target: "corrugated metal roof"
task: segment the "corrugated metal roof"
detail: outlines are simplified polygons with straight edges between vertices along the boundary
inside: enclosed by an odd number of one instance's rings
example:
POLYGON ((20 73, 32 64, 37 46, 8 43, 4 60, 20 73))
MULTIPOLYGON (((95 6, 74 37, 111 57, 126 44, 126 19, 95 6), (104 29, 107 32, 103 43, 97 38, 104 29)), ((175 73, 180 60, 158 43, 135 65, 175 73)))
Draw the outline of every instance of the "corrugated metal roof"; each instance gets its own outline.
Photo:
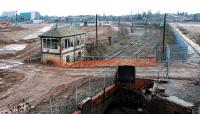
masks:
POLYGON ((42 37, 62 37, 60 38, 65 37, 74 36, 82 34, 86 34, 86 31, 76 28, 70 28, 72 29, 65 27, 59 27, 55 28, 39 36, 42 37))

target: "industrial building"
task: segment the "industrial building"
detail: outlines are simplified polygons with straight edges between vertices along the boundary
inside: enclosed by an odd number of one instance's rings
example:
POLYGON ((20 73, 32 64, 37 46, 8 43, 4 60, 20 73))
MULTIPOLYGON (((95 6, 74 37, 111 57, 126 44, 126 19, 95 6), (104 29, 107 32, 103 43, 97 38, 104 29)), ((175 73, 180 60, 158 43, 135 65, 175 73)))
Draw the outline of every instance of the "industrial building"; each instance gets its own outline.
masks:
POLYGON ((3 12, 2 13, 3 18, 4 17, 15 18, 16 14, 16 11, 5 11, 3 12))
POLYGON ((40 19, 40 13, 36 11, 32 11, 31 14, 31 20, 36 20, 40 19))
POLYGON ((86 54, 85 44, 86 32, 80 29, 71 28, 63 27, 58 27, 56 26, 51 30, 40 36, 41 40, 41 51, 42 53, 41 62, 44 63, 48 62, 50 59, 54 58, 61 61, 66 62, 75 61, 81 59, 81 55, 82 56, 86 54))
POLYGON ((20 13, 19 18, 20 22, 21 21, 27 22, 26 21, 36 20, 40 19, 40 13, 35 11, 31 11, 33 12, 24 12, 20 13))

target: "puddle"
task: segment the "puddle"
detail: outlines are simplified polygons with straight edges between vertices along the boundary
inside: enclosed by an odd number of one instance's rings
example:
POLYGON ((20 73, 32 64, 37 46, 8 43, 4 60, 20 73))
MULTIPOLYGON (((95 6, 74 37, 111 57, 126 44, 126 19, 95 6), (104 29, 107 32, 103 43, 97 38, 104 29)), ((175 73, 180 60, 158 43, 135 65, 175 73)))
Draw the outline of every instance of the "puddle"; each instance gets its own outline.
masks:
POLYGON ((1 48, 0 47, 0 52, 1 50, 6 51, 21 51, 22 50, 27 46, 23 44, 24 45, 16 44, 9 44, 11 45, 7 45, 1 48))
POLYGON ((24 63, 17 61, 1 60, 0 60, 0 69, 8 69, 12 67, 15 67, 24 63))
POLYGON ((24 43, 23 45, 17 44, 11 44, 9 45, 5 45, 7 46, 0 47, 0 55, 9 54, 15 54, 19 51, 23 50, 26 46, 24 43))

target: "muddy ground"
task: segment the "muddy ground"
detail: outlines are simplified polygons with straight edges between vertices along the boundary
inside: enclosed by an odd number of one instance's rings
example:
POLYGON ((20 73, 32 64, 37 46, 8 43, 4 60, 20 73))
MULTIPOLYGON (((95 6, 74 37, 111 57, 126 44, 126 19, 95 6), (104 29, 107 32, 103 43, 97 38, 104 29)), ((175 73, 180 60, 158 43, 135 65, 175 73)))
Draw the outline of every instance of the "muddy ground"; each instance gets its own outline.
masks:
MULTIPOLYGON (((86 69, 69 69, 50 66, 42 65, 38 62, 30 63, 29 60, 35 58, 40 57, 40 39, 33 35, 42 29, 50 25, 22 25, 23 29, 18 30, 10 32, 1 32, 0 51, 0 70, 1 68, 0 75, 0 112, 5 111, 9 109, 14 110, 20 104, 24 103, 24 101, 34 107, 38 106, 38 110, 39 109, 46 106, 41 103, 46 102, 49 98, 49 96, 56 96, 61 93, 65 90, 72 89, 74 92, 74 85, 79 83, 83 81, 87 78, 93 76, 103 76, 107 75, 107 71, 110 76, 109 72, 113 72, 112 70, 100 69, 102 70, 86 69), (27 46, 23 49, 16 50, 18 45, 25 45, 27 46), (30 38, 31 34, 33 38, 30 38), (11 47, 5 47, 9 45, 11 47), (10 49, 8 50, 2 50, 4 49, 10 49)), ((99 34, 100 38, 104 39, 112 33, 113 29, 110 27, 100 27, 100 32, 99 34)), ((95 34, 90 34, 90 37, 94 38, 95 34)), ((90 28, 83 28, 86 30, 90 30, 90 28)), ((73 92, 70 93, 73 94, 73 92)))
MULTIPOLYGON (((102 80, 105 77, 111 77, 115 76, 116 68, 64 68, 40 64, 39 62, 35 62, 31 63, 25 60, 32 58, 38 58, 40 51, 40 42, 39 38, 30 39, 24 40, 23 38, 31 34, 35 31, 42 29, 43 25, 40 25, 36 27, 31 25, 27 25, 27 33, 25 28, 21 31, 14 33, 0 33, 4 36, 8 36, 1 39, 0 47, 10 44, 26 44, 26 46, 23 50, 12 53, 5 54, 0 52, 1 55, 0 64, 0 112, 4 111, 8 111, 8 109, 14 110, 20 104, 24 103, 29 104, 31 108, 33 108, 32 112, 41 113, 49 113, 50 109, 50 97, 52 100, 53 110, 56 113, 58 113, 59 108, 63 108, 59 110, 65 110, 65 105, 71 108, 71 107, 67 105, 75 103, 75 89, 76 85, 81 85, 79 90, 80 94, 88 87, 87 82, 89 78, 93 78, 97 80, 90 83, 94 84, 91 89, 95 91, 97 89, 103 87, 102 80), (99 79, 102 83, 97 84, 99 79)), ((198 78, 199 69, 197 64, 174 64, 170 69, 170 81, 167 86, 167 84, 161 85, 166 88, 166 89, 169 94, 176 95, 189 101, 197 101, 198 105, 199 100, 197 95, 200 93, 198 90, 200 90, 198 85, 193 84, 198 78), (195 100, 185 99, 184 94, 187 94, 193 97, 192 95, 197 96, 195 100), (176 90, 179 90, 181 91, 176 93, 176 90), (187 85, 188 89, 184 89, 187 85), (190 90, 190 87, 195 88, 190 90), (185 90, 184 93, 180 90, 185 90), (194 93, 192 92, 197 91, 194 93)), ((135 50, 140 54, 146 56, 146 53, 150 50, 145 50, 149 48, 152 49, 155 44, 156 39, 161 36, 157 35, 150 40, 143 35, 144 31, 144 28, 137 28, 138 32, 132 33, 131 38, 123 39, 118 39, 115 33, 112 40, 114 44, 108 48, 107 54, 111 54, 109 52, 119 50, 119 46, 123 46, 122 42, 123 43, 129 46, 128 50, 123 50, 124 53, 122 55, 134 54, 135 50), (143 42, 147 40, 147 43, 143 42), (132 46, 132 42, 134 45, 132 46), (136 43, 134 42, 139 41, 136 43)), ((165 72, 166 68, 158 64, 158 67, 140 68, 136 68, 137 77, 157 79, 158 73, 162 71, 165 72)), ((100 37, 103 40, 107 40, 106 38, 111 35, 114 30, 109 27, 102 27, 100 37)), ((94 28, 83 28, 92 32, 90 38, 95 39, 95 35, 93 31, 94 28)), ((154 37, 154 34, 158 34, 160 32, 154 31, 150 32, 154 37)))

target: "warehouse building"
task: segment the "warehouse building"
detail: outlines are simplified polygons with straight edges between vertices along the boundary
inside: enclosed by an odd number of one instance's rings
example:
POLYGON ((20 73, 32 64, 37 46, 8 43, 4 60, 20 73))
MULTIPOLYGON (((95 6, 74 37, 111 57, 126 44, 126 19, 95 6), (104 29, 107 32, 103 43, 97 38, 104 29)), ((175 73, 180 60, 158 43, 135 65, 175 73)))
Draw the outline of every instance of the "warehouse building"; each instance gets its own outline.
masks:
POLYGON ((73 29, 65 27, 58 28, 57 26, 51 30, 40 36, 41 40, 41 49, 42 55, 41 59, 42 63, 45 63, 52 58, 55 58, 61 61, 67 62, 79 60, 80 60, 82 55, 83 57, 86 53, 85 44, 86 32, 80 29, 73 29))

